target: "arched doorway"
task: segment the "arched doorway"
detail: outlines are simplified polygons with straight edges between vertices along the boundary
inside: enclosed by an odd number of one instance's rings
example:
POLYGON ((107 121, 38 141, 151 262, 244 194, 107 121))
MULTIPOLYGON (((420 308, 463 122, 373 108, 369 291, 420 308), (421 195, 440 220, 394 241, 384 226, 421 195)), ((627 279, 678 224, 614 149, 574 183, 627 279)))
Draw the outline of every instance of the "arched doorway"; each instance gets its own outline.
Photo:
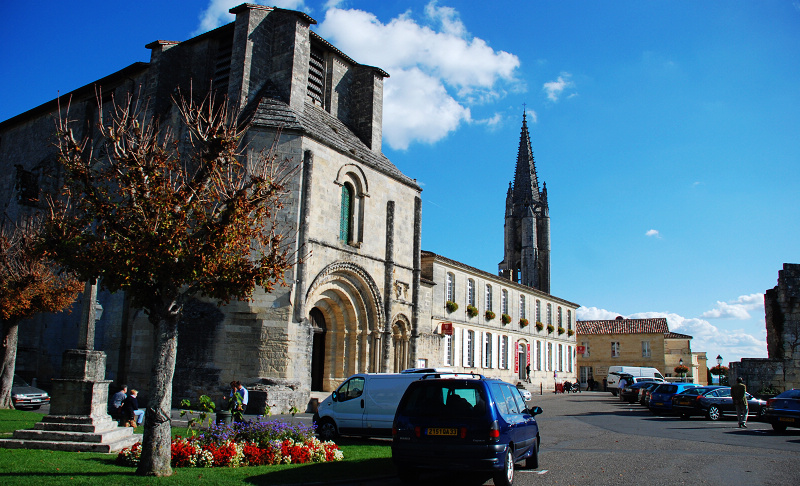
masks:
POLYGON ((323 391, 323 378, 325 370, 325 348, 326 326, 324 315, 317 307, 310 310, 309 317, 312 328, 312 346, 311 369, 311 391, 323 391))
POLYGON ((385 371, 383 367, 382 341, 383 327, 381 296, 371 276, 358 265, 340 262, 328 266, 315 278, 308 291, 306 305, 313 330, 315 322, 324 323, 324 332, 313 331, 311 377, 313 390, 316 386, 321 391, 332 391, 349 376, 356 373, 385 371))
POLYGON ((401 320, 396 320, 392 326, 393 369, 393 371, 397 373, 403 370, 411 367, 409 362, 409 339, 410 335, 408 323, 401 320))

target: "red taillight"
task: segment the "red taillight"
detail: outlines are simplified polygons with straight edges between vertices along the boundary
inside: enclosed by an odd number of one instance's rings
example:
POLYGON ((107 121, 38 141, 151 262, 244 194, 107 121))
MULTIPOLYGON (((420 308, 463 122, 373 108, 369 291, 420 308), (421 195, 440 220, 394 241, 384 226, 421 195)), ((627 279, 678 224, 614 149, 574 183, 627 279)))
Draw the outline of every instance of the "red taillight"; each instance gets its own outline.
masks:
POLYGON ((773 408, 773 406, 777 399, 771 398, 767 400, 766 407, 769 408, 773 408))
POLYGON ((499 426, 497 421, 496 420, 492 422, 492 423, 489 430, 489 440, 491 441, 495 441, 499 439, 500 435, 499 426))
POLYGON ((466 435, 467 431, 466 427, 462 427, 460 430, 460 438, 462 439, 466 438, 466 435))
POLYGON ((398 431, 397 427, 393 427, 392 430, 392 436, 395 437, 398 435, 398 431))
POLYGON ((419 426, 415 426, 414 431, 416 437, 419 438, 420 438, 421 434, 421 429, 419 426))

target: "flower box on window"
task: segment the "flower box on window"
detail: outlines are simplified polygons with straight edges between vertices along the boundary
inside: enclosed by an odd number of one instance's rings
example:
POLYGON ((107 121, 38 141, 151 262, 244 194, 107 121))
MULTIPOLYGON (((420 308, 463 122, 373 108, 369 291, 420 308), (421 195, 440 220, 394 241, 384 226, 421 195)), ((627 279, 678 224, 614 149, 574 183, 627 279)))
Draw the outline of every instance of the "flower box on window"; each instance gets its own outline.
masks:
POLYGON ((551 334, 553 333, 555 329, 553 325, 552 324, 548 324, 547 326, 547 330, 549 334, 551 334))
POLYGON ((510 315, 506 314, 502 314, 501 319, 501 320, 503 323, 504 324, 508 324, 511 322, 511 318, 510 315))
POLYGON ((565 329, 564 328, 559 326, 557 330, 558 330, 558 334, 561 335, 565 333, 565 329))
POLYGON ((570 328, 567 332, 568 336, 572 337, 575 333, 575 331, 571 329, 570 328))
POLYGON ((519 320, 520 327, 526 327, 529 323, 528 319, 523 318, 519 320))
POLYGON ((537 331, 542 331, 544 328, 544 326, 542 322, 537 321, 535 325, 537 331))
POLYGON ((458 308, 458 304, 452 301, 447 301, 445 305, 446 305, 447 311, 451 313, 456 311, 458 308))
POLYGON ((487 321, 490 320, 494 319, 496 316, 494 312, 489 310, 488 309, 485 313, 485 318, 487 321))
POLYGON ((471 305, 468 305, 467 308, 467 313, 469 317, 473 317, 477 316, 478 312, 478 310, 475 306, 471 305))

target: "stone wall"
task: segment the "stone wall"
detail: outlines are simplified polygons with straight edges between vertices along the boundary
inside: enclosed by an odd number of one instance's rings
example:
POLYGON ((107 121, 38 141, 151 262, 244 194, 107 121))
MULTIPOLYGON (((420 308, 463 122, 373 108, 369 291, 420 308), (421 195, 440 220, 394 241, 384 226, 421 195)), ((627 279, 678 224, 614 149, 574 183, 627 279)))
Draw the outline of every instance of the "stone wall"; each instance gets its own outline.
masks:
POLYGON ((743 359, 739 362, 730 363, 730 377, 732 381, 741 376, 751 392, 758 392, 769 387, 779 390, 785 390, 800 387, 800 264, 785 263, 779 272, 777 286, 765 292, 765 319, 767 334, 768 359, 743 359))

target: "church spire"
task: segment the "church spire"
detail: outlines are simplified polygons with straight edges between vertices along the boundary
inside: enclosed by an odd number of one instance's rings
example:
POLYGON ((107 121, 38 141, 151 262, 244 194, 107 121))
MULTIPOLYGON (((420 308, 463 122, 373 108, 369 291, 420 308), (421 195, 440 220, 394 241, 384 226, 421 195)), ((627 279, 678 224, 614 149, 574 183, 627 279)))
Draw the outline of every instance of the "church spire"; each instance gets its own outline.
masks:
POLYGON ((538 181, 527 122, 526 112, 524 109, 523 118, 514 181, 514 205, 520 205, 529 204, 540 200, 538 181))

